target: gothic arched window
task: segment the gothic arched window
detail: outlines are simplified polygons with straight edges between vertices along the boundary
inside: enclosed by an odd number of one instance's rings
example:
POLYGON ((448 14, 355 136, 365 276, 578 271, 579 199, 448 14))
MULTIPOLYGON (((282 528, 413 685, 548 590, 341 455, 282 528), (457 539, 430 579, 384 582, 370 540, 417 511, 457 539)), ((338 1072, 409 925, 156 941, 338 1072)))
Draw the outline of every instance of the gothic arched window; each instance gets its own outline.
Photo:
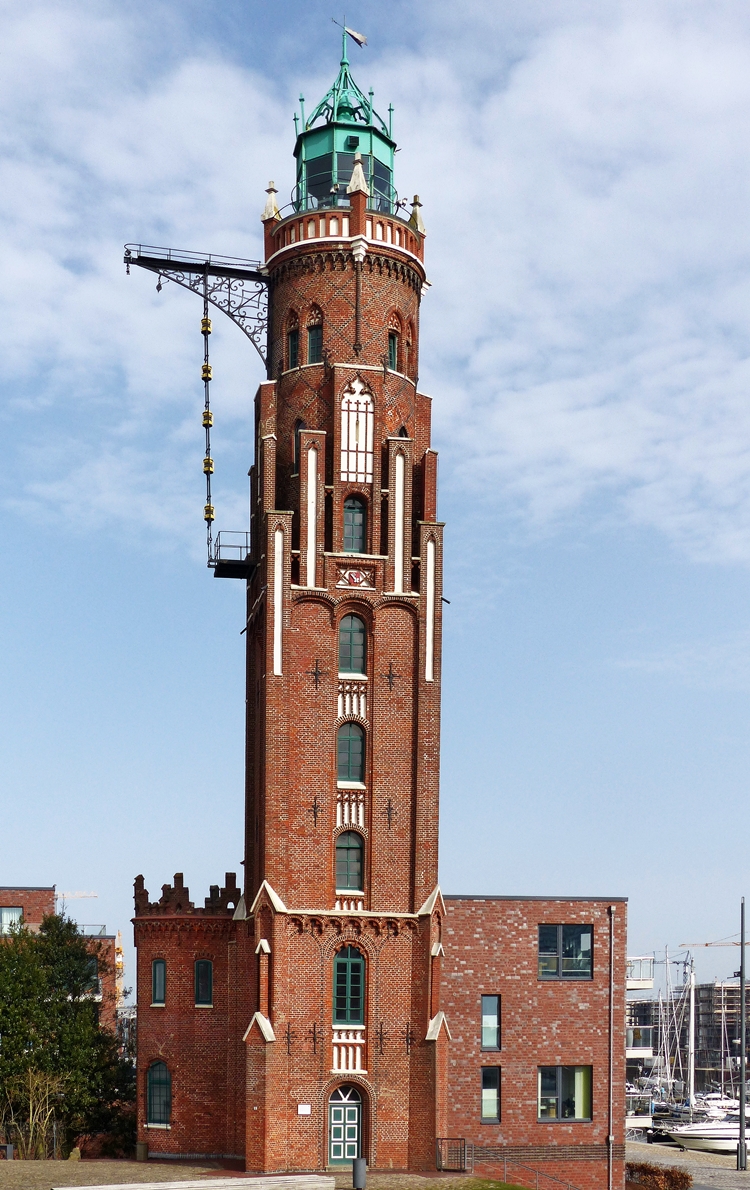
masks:
POLYGON ((287 323, 287 369, 296 369, 299 365, 299 322, 297 314, 293 312, 289 316, 287 323))
POLYGON ((362 619, 354 615, 347 615, 342 618, 339 627, 339 673, 365 674, 366 670, 366 628, 362 619))
POLYGON ((345 831, 336 838, 335 854, 336 862, 336 891, 350 890, 363 891, 363 877, 364 841, 362 836, 356 831, 345 831))
POLYGON ((171 1115, 171 1075, 164 1061, 156 1061, 148 1068, 147 1077, 147 1123, 152 1124, 169 1124, 171 1115))
POLYGON ((367 526, 366 505, 364 500, 358 497, 351 496, 346 498, 344 505, 344 519, 343 550, 347 553, 366 553, 366 532, 367 526))
POLYGON ((341 407, 341 480, 355 482, 371 482, 373 477, 374 406, 372 397, 359 378, 355 378, 342 398, 341 407))
POLYGON ((323 318, 321 310, 317 306, 313 306, 309 313, 307 321, 307 364, 314 364, 322 362, 323 356, 323 318))
POLYGON ((394 371, 400 371, 401 355, 401 346, 402 326, 400 318, 395 313, 389 318, 388 329, 388 367, 394 371))
POLYGON ((362 953, 354 947, 348 946, 337 953, 334 962, 334 1023, 364 1024, 365 969, 365 962, 362 953))
POLYGON ((364 747, 365 735, 363 728, 359 724, 352 722, 346 722, 339 729, 337 739, 337 766, 338 780, 344 782, 356 782, 360 784, 364 782, 364 771, 365 751, 364 747))

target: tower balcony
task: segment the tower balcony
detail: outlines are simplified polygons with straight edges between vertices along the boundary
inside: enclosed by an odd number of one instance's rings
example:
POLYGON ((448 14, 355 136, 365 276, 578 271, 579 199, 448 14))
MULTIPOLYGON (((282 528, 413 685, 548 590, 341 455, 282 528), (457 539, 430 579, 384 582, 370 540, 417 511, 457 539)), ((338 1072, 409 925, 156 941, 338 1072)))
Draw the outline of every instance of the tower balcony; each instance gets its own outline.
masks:
MULTIPOLYGON (((321 206, 306 210, 285 210, 280 221, 270 228, 271 243, 267 261, 279 251, 313 241, 351 239, 355 234, 355 225, 351 205, 321 206)), ((375 210, 368 207, 365 213, 363 231, 365 240, 406 251, 421 260, 423 253, 421 240, 406 218, 392 212, 375 210)))
POLYGON ((352 1025, 345 1027, 333 1027, 332 1036, 332 1073, 367 1073, 366 1056, 366 1030, 364 1025, 352 1025))

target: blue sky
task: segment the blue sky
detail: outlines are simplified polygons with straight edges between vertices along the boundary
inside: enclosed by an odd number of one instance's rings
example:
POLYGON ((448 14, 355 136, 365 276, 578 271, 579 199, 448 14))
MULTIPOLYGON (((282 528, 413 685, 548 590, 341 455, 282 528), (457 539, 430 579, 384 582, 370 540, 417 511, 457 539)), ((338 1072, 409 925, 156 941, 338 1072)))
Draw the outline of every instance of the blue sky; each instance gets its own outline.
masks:
MULTIPOLYGON (((746 883, 750 760, 750 502, 748 134, 750 130, 750 12, 743 2, 680 0, 514 3, 490 0, 348 3, 345 16, 371 43, 350 53, 356 77, 382 110, 394 102, 399 192, 422 196, 431 289, 423 304, 421 385, 434 399, 434 441, 441 454, 441 518, 447 522, 441 884, 449 892, 628 895, 631 954, 732 934, 746 883)), ((5 544, 0 561, 0 772, 5 820, 2 882, 96 891, 98 900, 69 903, 77 917, 129 932, 133 876, 142 871, 152 895, 180 869, 197 901, 242 860, 243 617, 241 584, 213 581, 204 562, 199 305, 193 296, 122 268, 122 244, 133 241, 258 257, 264 189, 272 176, 285 200, 292 184, 293 112, 300 90, 313 104, 336 75, 339 44, 329 5, 302 3, 30 0, 2 6, 0 212, 5 544)), ((213 340, 217 527, 244 527, 253 394, 262 374, 252 348, 232 324, 215 318, 213 340)), ((696 951, 700 978, 732 973, 736 951, 696 951)))

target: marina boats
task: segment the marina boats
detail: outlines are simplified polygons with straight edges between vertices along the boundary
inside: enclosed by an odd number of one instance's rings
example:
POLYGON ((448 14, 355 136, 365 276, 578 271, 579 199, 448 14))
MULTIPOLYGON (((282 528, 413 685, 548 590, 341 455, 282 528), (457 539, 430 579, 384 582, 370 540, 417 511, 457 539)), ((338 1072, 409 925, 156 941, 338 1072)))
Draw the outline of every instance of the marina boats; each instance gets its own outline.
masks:
MULTIPOLYGON (((731 1154, 736 1153, 739 1140, 739 1115, 732 1114, 723 1120, 706 1120, 696 1123, 676 1126, 667 1132, 669 1136, 681 1148, 731 1154)), ((748 1137, 748 1130, 746 1125, 745 1134, 746 1142, 748 1137)))

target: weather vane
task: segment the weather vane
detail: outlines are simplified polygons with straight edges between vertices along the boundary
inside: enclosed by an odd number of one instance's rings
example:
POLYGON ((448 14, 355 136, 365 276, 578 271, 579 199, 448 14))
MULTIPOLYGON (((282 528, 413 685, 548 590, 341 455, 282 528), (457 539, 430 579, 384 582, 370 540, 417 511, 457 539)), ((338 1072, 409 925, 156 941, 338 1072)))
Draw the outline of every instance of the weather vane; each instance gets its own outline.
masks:
POLYGON ((366 36, 346 26, 345 23, 338 22, 335 18, 331 18, 333 23, 342 29, 344 33, 349 35, 356 43, 361 48, 367 44, 367 40, 366 36))

